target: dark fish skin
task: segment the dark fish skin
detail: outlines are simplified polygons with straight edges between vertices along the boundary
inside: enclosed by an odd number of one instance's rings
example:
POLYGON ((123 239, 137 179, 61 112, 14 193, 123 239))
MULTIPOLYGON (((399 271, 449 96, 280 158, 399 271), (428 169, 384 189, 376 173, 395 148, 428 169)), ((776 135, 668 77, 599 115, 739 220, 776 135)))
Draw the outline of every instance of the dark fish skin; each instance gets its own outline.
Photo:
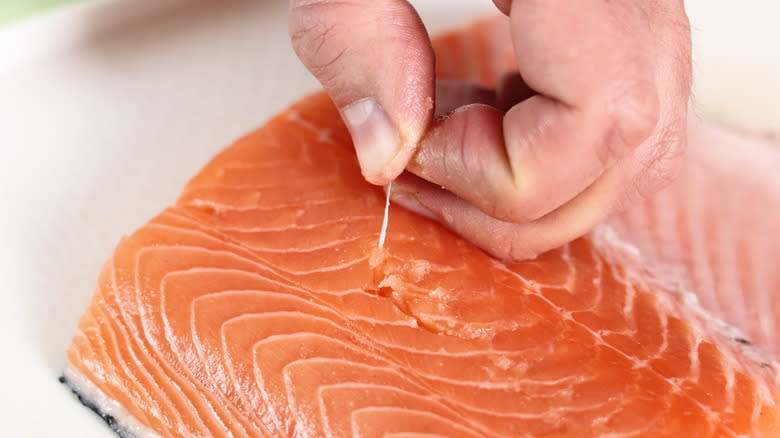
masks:
POLYGON ((104 413, 94 404, 89 400, 82 396, 70 383, 65 376, 59 376, 58 381, 68 387, 71 391, 78 399, 80 403, 91 410, 103 419, 108 426, 121 438, 135 438, 135 435, 123 428, 113 416, 104 413))

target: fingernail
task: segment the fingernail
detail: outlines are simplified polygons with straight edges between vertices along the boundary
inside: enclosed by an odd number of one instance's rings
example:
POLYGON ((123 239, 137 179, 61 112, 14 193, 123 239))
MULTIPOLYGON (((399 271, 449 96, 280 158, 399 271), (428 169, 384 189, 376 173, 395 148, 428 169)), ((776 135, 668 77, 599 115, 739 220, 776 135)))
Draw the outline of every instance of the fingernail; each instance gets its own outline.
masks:
POLYGON ((366 98, 357 101, 343 108, 341 112, 351 134, 361 169, 365 177, 370 179, 381 174, 401 149, 401 141, 398 131, 381 105, 372 99, 366 98))
POLYGON ((404 192, 399 193, 395 193, 395 188, 394 191, 391 195, 391 200, 395 203, 405 208, 406 209, 435 221, 439 221, 439 218, 430 210, 426 207, 422 205, 419 201, 413 194, 404 192))

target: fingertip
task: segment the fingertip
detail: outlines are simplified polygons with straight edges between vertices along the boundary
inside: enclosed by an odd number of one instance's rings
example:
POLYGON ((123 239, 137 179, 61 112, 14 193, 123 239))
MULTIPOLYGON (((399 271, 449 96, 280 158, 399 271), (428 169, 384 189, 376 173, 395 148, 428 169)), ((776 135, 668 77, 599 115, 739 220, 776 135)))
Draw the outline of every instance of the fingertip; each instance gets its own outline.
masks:
POLYGON ((393 176, 390 168, 400 151, 402 146, 401 134, 381 104, 370 98, 364 98, 350 104, 341 109, 343 119, 351 135, 358 160, 364 178, 369 182, 380 185, 386 184, 393 176))
POLYGON ((428 129, 433 118, 434 106, 434 101, 431 96, 427 96, 420 101, 418 110, 404 113, 402 109, 404 118, 400 118, 396 125, 399 136, 400 142, 397 150, 393 157, 385 164, 381 171, 372 176, 373 184, 386 184, 398 178, 406 169, 418 149, 420 144, 428 129))
POLYGON ((293 0, 291 4, 290 31, 294 49, 303 63, 321 83, 340 111, 353 139, 363 175, 372 184, 385 184, 401 173, 433 117, 434 67, 433 50, 426 30, 414 7, 406 0, 379 0, 368 2, 346 2, 334 0, 293 0))

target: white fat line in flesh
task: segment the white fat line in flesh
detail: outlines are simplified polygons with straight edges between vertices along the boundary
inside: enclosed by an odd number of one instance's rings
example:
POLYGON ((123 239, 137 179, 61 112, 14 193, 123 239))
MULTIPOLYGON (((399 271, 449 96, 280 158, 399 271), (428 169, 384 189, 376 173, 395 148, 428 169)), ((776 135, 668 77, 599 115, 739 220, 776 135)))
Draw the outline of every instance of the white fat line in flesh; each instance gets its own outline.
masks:
MULTIPOLYGON (((373 370, 374 374, 381 372, 392 374, 403 380, 409 385, 417 388, 420 394, 428 394, 432 397, 475 411, 478 406, 466 404, 458 400, 442 398, 444 396, 429 388, 430 381, 461 387, 471 387, 484 390, 510 390, 519 391, 531 388, 540 388, 567 385, 569 386, 544 394, 548 399, 563 394, 571 395, 573 385, 584 380, 581 376, 571 376, 549 381, 539 381, 528 379, 521 379, 511 386, 507 385, 487 384, 475 384, 471 381, 462 381, 430 374, 390 362, 385 362, 381 365, 374 365, 367 363, 335 358, 314 357, 306 359, 296 359, 289 362, 282 367, 282 371, 286 384, 294 385, 289 375, 291 370, 299 366, 309 366, 313 364, 340 364, 352 367, 373 370)), ((501 413, 482 408, 481 413, 487 412, 491 415, 515 418, 532 418, 533 413, 505 412, 501 413)), ((578 411, 582 406, 575 407, 560 407, 560 411, 578 411)), ((350 346, 350 348, 362 354, 359 350, 350 346)), ((290 386, 286 392, 290 395, 290 386)), ((279 340, 286 340, 280 336, 279 340)), ((254 366, 259 367, 255 361, 254 366)))
MULTIPOLYGON (((232 252, 228 252, 223 250, 216 250, 200 246, 165 246, 168 248, 173 248, 177 249, 188 248, 209 251, 222 254, 231 255, 253 266, 262 271, 276 275, 279 278, 274 278, 263 275, 259 275, 258 272, 235 269, 226 269, 220 268, 216 271, 235 271, 247 275, 254 276, 264 281, 270 282, 281 287, 289 288, 297 292, 303 293, 309 296, 313 299, 316 299, 309 288, 302 285, 292 277, 285 276, 284 274, 291 273, 287 270, 283 270, 266 262, 262 258, 250 257, 232 252)), ((214 237, 201 231, 193 231, 189 229, 181 229, 170 225, 158 224, 152 224, 156 227, 170 228, 176 230, 201 236, 209 239, 214 240, 214 237)), ((252 252, 244 245, 238 244, 231 240, 222 243, 241 252, 252 252)), ((212 267, 196 267, 204 271, 216 269, 212 267)), ((194 267, 174 272, 185 272, 197 268, 194 267)), ((327 293, 327 291, 321 291, 318 293, 327 293)), ((366 255, 363 259, 367 259, 366 255)))
POLYGON ((368 262, 370 255, 365 256, 354 259, 335 265, 331 265, 327 267, 319 269, 299 270, 285 269, 280 267, 276 267, 282 272, 292 274, 298 276, 302 276, 320 273, 325 272, 332 272, 340 270, 349 268, 358 264, 362 262, 368 262))
MULTIPOLYGON (((414 264, 421 261, 430 267, 430 272, 445 273, 459 272, 468 268, 469 266, 465 264, 457 265, 445 265, 415 258, 410 258, 404 257, 394 254, 388 254, 386 260, 393 260, 397 262, 414 264)), ((394 234, 394 241, 414 242, 417 239, 410 238, 406 235, 402 233, 394 234)))
MULTIPOLYGON (((321 250, 333 248, 343 244, 347 244, 359 241, 362 237, 360 236, 343 239, 326 241, 326 243, 298 248, 284 248, 266 247, 254 245, 244 244, 243 248, 255 253, 269 253, 292 254, 297 254, 310 253, 321 250)), ((179 248, 182 246, 175 246, 171 245, 166 248, 179 248)), ((227 237, 231 237, 226 233, 227 237)))
MULTIPOLYGON (((357 235, 346 239, 337 241, 332 241, 322 245, 296 249, 278 248, 269 248, 254 246, 250 247, 245 244, 238 244, 231 240, 236 245, 254 252, 260 251, 265 252, 310 252, 315 250, 327 248, 335 246, 341 243, 355 241, 363 238, 363 236, 357 235)), ((436 267, 439 272, 451 272, 466 268, 465 266, 445 267, 434 263, 429 265, 436 267)), ((198 221, 188 216, 171 212, 167 212, 174 217, 179 217, 211 229, 212 225, 202 224, 198 221)), ((177 227, 172 225, 151 223, 150 226, 170 227, 181 232, 192 232, 192 230, 177 227)), ((412 241, 416 240, 402 233, 395 235, 395 240, 408 241, 412 241)), ((213 232, 221 233, 226 230, 230 231, 230 229, 224 228, 213 228, 213 232)), ((402 261, 411 261, 407 259, 390 256, 394 259, 402 261)), ((214 237, 200 230, 200 234, 212 238, 214 237)), ((366 215, 365 218, 370 218, 366 215)))
POLYGON ((330 225, 345 224, 354 226, 355 222, 372 220, 377 216, 373 215, 355 215, 347 217, 336 217, 312 223, 290 223, 283 225, 276 225, 261 227, 248 227, 230 226, 220 227, 219 230, 228 232, 243 233, 247 234, 252 233, 262 233, 281 232, 293 230, 313 230, 317 228, 330 225))
MULTIPOLYGON (((390 342, 386 339, 378 340, 367 332, 362 332, 367 342, 385 349, 405 351, 409 353, 437 357, 443 356, 452 358, 463 357, 483 357, 488 361, 493 356, 498 356, 513 360, 524 352, 500 350, 475 349, 467 351, 453 351, 410 348, 409 345, 390 342)), ((283 310, 283 311, 254 312, 244 313, 230 318, 222 322, 222 327, 234 320, 253 318, 290 315, 307 316, 315 320, 325 322, 346 333, 349 327, 344 321, 338 321, 322 316, 300 311, 283 310)), ((287 337, 296 337, 304 334, 324 337, 339 341, 338 339, 318 332, 298 332, 296 333, 278 334, 272 335, 257 341, 253 344, 253 348, 276 339, 281 339, 287 337)), ((506 384, 501 384, 496 386, 484 384, 479 381, 472 381, 462 380, 458 384, 467 383, 486 388, 492 387, 503 388, 506 384)), ((549 381, 527 380, 535 384, 545 384, 558 383, 559 380, 549 381)), ((394 362, 390 355, 386 358, 383 354, 382 358, 390 363, 394 362)), ((428 376, 435 380, 449 381, 433 375, 428 376)), ((226 295, 231 293, 225 292, 216 294, 209 294, 209 296, 226 295)), ((526 382, 522 378, 519 382, 526 382)), ((169 330, 168 325, 165 332, 169 330)))
MULTIPOLYGON (((749 265, 752 267, 750 275, 757 280, 755 288, 759 293, 759 297, 757 305, 762 309, 771 309, 774 300, 773 291, 770 285, 770 281, 767 276, 761 275, 761 273, 770 272, 775 269, 772 265, 777 262, 773 260, 768 240, 759 248, 762 250, 758 257, 751 257, 749 265)), ((766 344, 774 346, 778 344, 776 339, 778 332, 776 325, 776 321, 767 310, 759 313, 759 325, 766 338, 766 344)), ((748 251, 744 251, 746 255, 751 253, 748 251)), ((776 356, 779 352, 775 351, 776 356)))
MULTIPOLYGON (((218 200, 212 199, 215 195, 212 188, 220 188, 225 191, 246 192, 246 189, 235 188, 227 185, 225 186, 212 185, 198 189, 193 189, 183 193, 180 198, 184 200, 176 206, 187 206, 199 202, 206 206, 212 205, 223 207, 226 211, 234 210, 238 211, 261 210, 268 210, 277 209, 285 205, 283 202, 272 203, 273 200, 263 196, 263 194, 268 192, 257 191, 245 194, 255 196, 252 200, 245 199, 241 200, 242 205, 228 204, 223 204, 218 200)), ((302 206, 322 204, 333 202, 341 202, 347 198, 331 197, 323 197, 326 195, 336 195, 339 193, 327 193, 328 187, 320 188, 317 198, 308 198, 303 197, 296 199, 289 203, 290 206, 302 206)), ((304 187, 315 193, 312 187, 309 185, 304 187)))
MULTIPOLYGON (((280 276, 285 280, 291 281, 291 284, 286 286, 295 286, 291 279, 282 274, 306 275, 314 273, 327 272, 348 268, 362 261, 367 261, 369 257, 368 255, 337 265, 332 265, 326 268, 310 270, 296 270, 284 269, 270 264, 260 263, 256 260, 246 258, 229 251, 221 250, 216 250, 199 246, 179 245, 162 245, 154 247, 149 247, 136 251, 139 253, 164 250, 175 250, 179 251, 186 250, 201 251, 210 253, 235 257, 257 266, 280 276)), ((247 246, 233 245, 251 251, 259 251, 247 246)), ((307 290, 300 286, 297 289, 307 290)))
MULTIPOLYGON (((612 234, 606 240, 610 241, 612 248, 619 246, 624 254, 629 254, 634 257, 639 257, 638 250, 634 247, 626 242, 619 239, 603 227, 601 232, 596 234, 600 234, 603 241, 606 234, 612 234)), ((705 313, 710 316, 706 318, 711 324, 718 319, 702 309, 699 304, 696 295, 690 292, 683 291, 678 287, 672 289, 682 296, 689 309, 694 306, 700 310, 693 313, 705 313)), ((748 353, 747 356, 752 356, 752 360, 758 362, 760 359, 759 354, 748 349, 743 349, 742 353, 748 353)), ((721 321, 721 333, 736 330, 735 328, 726 324, 721 321)), ((762 386, 763 397, 766 401, 766 388, 762 386)), ((738 336, 736 333, 731 336, 738 336)), ((495 264, 502 265, 500 263, 495 264)))
MULTIPOLYGON (((343 201, 340 199, 329 199, 307 200, 302 200, 286 204, 278 204, 270 206, 237 206, 228 204, 224 204, 213 200, 201 198, 197 198, 180 203, 180 207, 202 208, 207 207, 212 208, 219 212, 235 212, 260 211, 271 212, 269 211, 291 208, 309 208, 343 201)), ((186 192, 183 196, 188 195, 186 192)), ((193 219, 188 217, 191 221, 193 219)))
MULTIPOLYGON (((188 192, 197 190, 208 191, 212 191, 215 189, 223 189, 255 191, 267 190, 268 191, 277 189, 282 186, 277 182, 238 183, 232 183, 223 182, 195 185, 188 189, 188 192)), ((328 189, 343 179, 329 176, 328 177, 314 178, 307 180, 298 181, 296 185, 303 187, 310 187, 316 189, 318 188, 322 190, 328 189)))
POLYGON ((295 123, 306 129, 310 130, 312 132, 317 133, 321 141, 328 141, 333 143, 333 139, 330 139, 331 129, 322 127, 310 121, 303 117, 299 111, 294 109, 290 109, 287 113, 287 120, 293 123, 295 123))
MULTIPOLYGON (((472 435, 485 437, 490 431, 486 430, 484 425, 471 421, 443 402, 440 398, 428 395, 417 394, 404 389, 378 384, 351 382, 319 385, 316 391, 318 404, 321 415, 323 427, 328 437, 335 437, 331 430, 326 400, 331 399, 326 393, 331 392, 339 392, 349 388, 360 392, 375 393, 379 391, 387 391, 419 401, 429 409, 433 407, 438 408, 437 412, 408 408, 402 408, 409 411, 413 411, 436 416, 446 420, 452 424, 469 431, 472 435), (459 424, 452 419, 459 418, 463 423, 459 424)), ((378 407, 369 405, 364 407, 378 407)), ((351 402, 350 408, 355 405, 351 402)))
POLYGON ((378 248, 382 249, 384 245, 386 237, 389 215, 390 198, 392 189, 392 181, 385 186, 386 196, 384 209, 383 218, 381 226, 378 244, 378 248))
MULTIPOLYGON (((635 273, 627 272, 626 280, 635 281, 644 285, 659 285, 665 290, 666 294, 655 294, 663 309, 674 315, 682 314, 688 317, 693 317, 691 329, 695 329, 694 341, 699 341, 708 337, 718 339, 728 345, 738 338, 746 338, 741 330, 702 307, 697 295, 693 292, 675 282, 655 276, 652 270, 644 269, 645 277, 641 277, 635 273)), ((779 364, 756 348, 739 346, 733 350, 743 357, 724 355, 724 373, 732 372, 738 368, 738 364, 744 367, 765 367, 761 364, 769 364, 774 383, 780 382, 779 364)), ((624 256, 633 258, 638 266, 642 266, 642 256, 638 248, 617 236, 610 226, 602 225, 594 231, 592 240, 597 246, 607 250, 616 250, 624 256)), ((756 387, 758 395, 762 401, 774 405, 770 391, 765 383, 756 387)), ((697 354, 696 349, 692 349, 691 354, 697 354)), ((691 363, 699 363, 697 359, 691 363)))
MULTIPOLYGON (((359 421, 359 418, 364 415, 369 418, 384 413, 389 413, 394 414, 400 417, 407 416, 427 418, 429 421, 438 422, 445 424, 451 429, 458 431, 456 436, 462 437, 475 438, 486 437, 485 433, 477 433, 457 423, 453 420, 434 413, 404 407, 394 406, 366 406, 350 412, 351 428, 355 437, 371 436, 370 430, 371 424, 368 424, 369 431, 362 431, 365 427, 366 421, 359 421)), ((386 437, 391 434, 385 434, 386 437)), ((418 437, 421 435, 414 435, 418 437)))
MULTIPOLYGON (((486 350, 482 349, 465 352, 451 352, 435 351, 422 349, 411 349, 405 345, 374 341, 389 348, 399 348, 411 352, 427 354, 444 354, 452 356, 475 356, 489 354, 512 355, 517 353, 513 351, 495 350, 486 350)), ((227 296, 235 294, 243 294, 276 295, 289 297, 295 300, 301 300, 301 297, 292 296, 285 294, 276 292, 255 290, 237 290, 233 291, 221 291, 208 293, 193 300, 193 304, 205 298, 212 298, 218 296, 227 296)), ((379 325, 384 326, 391 325, 416 327, 416 320, 411 319, 407 321, 396 321, 373 320, 357 315, 350 315, 347 320, 352 321, 359 320, 374 325, 379 325)), ((212 271, 224 271, 219 270, 199 268, 180 271, 175 271, 178 273, 185 273, 195 271, 199 272, 212 271)), ((321 304, 315 304, 321 309, 329 312, 333 312, 332 307, 321 304)), ((261 315, 266 313, 250 312, 241 315, 261 315)), ((313 305, 314 303, 307 301, 307 305, 313 305)), ((164 277, 164 279, 171 275, 171 272, 164 277)), ((523 327, 527 325, 517 325, 517 327, 523 327)), ((170 329, 166 324, 166 331, 170 329)), ((235 271, 237 272, 246 273, 243 271, 235 271)))
POLYGON ((80 395, 84 399, 95 406, 102 415, 109 415, 115 419, 121 431, 135 438, 160 438, 160 436, 150 428, 139 421, 115 400, 109 397, 87 378, 71 365, 67 364, 63 372, 68 385, 80 395))
MULTIPOLYGON (((644 270, 645 278, 638 273, 627 271, 627 279, 649 286, 654 284, 662 287, 668 293, 655 295, 664 305, 665 310, 673 314, 679 312, 693 316, 691 328, 696 332, 698 338, 720 338, 724 343, 736 336, 740 336, 740 331, 709 312, 702 308, 695 294, 683 288, 667 288, 663 282, 649 271, 644 270), (681 308, 671 305, 672 298, 677 298, 681 308), (712 331, 713 335, 707 336, 704 324, 712 331)), ((607 225, 601 225, 593 231, 590 239, 594 245, 610 257, 617 253, 634 260, 640 266, 641 255, 638 249, 627 241, 620 239, 614 231, 607 225)), ((578 322, 569 316, 565 316, 566 319, 588 331, 604 345, 608 346, 632 362, 637 362, 635 358, 627 355, 621 350, 604 341, 601 334, 578 322)), ((752 363, 753 367, 759 367, 761 363, 770 363, 767 359, 756 350, 744 348, 734 350, 740 352, 752 363)), ((758 384, 756 390, 760 400, 771 405, 775 405, 770 390, 766 384, 758 384)), ((711 408, 694 399, 694 403, 710 418, 717 418, 718 413, 714 412, 711 408)), ((732 370, 736 362, 742 362, 738 357, 724 356, 726 372, 732 370)), ((780 381, 780 375, 776 372, 778 365, 775 361, 771 361, 772 371, 775 383, 780 381)), ((677 389, 680 393, 684 393, 677 382, 656 373, 660 377, 677 389)), ((505 264, 499 263, 508 274, 517 276, 505 264)), ((541 298, 557 309, 559 307, 540 294, 541 298)), ((743 361, 742 365, 750 368, 743 361)))
MULTIPOLYGON (((239 244, 232 240, 227 243, 233 243, 233 246, 242 248, 252 253, 262 252, 267 253, 305 253, 333 247, 343 244, 358 241, 364 237, 359 235, 339 240, 332 240, 319 245, 314 245, 303 248, 279 248, 263 247, 255 245, 239 244)), ((159 224, 153 223, 146 226, 155 227, 175 230, 181 233, 190 234, 197 234, 214 240, 214 236, 199 230, 195 231, 168 224, 159 224)), ((178 245, 157 246, 156 248, 167 248, 174 249, 181 248, 184 246, 178 245)), ((210 249, 199 246, 187 246, 193 248, 201 248, 208 251, 210 249)), ((215 232, 222 233, 224 229, 214 229, 215 232)), ((230 235, 224 236, 223 237, 233 238, 230 235)), ((337 224, 338 220, 332 222, 337 224)), ((227 231, 236 232, 229 229, 227 231)))
MULTIPOLYGON (((292 163, 296 163, 296 161, 289 158, 284 158, 280 159, 267 159, 260 162, 245 162, 239 161, 229 162, 223 165, 216 171, 220 176, 232 170, 249 170, 256 171, 268 169, 277 170, 286 165, 292 163)), ((258 146, 262 147, 263 145, 258 146)))

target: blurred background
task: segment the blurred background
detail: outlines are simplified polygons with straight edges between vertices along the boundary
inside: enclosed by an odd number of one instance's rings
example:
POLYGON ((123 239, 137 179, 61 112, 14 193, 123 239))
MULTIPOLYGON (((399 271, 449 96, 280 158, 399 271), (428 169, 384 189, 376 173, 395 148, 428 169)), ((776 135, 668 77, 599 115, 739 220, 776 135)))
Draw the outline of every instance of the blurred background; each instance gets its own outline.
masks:
POLYGON ((3 0, 0 4, 0 25, 6 25, 26 17, 41 13, 49 9, 66 4, 85 0, 3 0))

